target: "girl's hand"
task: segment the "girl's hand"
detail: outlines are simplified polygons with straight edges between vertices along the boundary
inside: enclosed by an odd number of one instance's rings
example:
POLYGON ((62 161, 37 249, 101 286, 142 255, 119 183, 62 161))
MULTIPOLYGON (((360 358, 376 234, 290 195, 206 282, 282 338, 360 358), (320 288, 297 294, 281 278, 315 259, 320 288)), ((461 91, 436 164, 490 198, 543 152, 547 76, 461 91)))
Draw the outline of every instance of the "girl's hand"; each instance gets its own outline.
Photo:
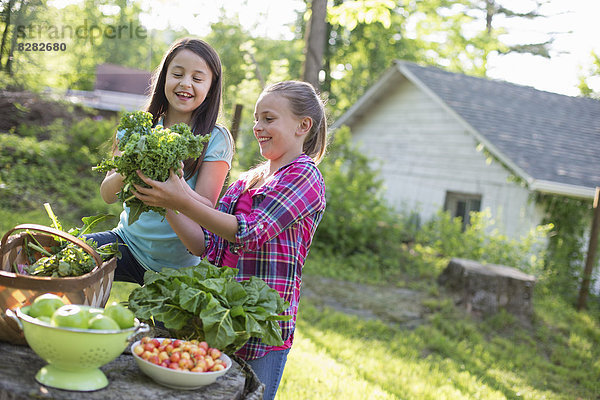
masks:
POLYGON ((134 184, 136 190, 132 190, 133 194, 144 203, 150 206, 160 207, 168 209, 177 209, 179 204, 189 195, 187 193, 190 189, 183 177, 179 177, 171 168, 169 177, 166 182, 155 181, 145 176, 141 171, 137 171, 138 176, 150 187, 144 187, 134 184))

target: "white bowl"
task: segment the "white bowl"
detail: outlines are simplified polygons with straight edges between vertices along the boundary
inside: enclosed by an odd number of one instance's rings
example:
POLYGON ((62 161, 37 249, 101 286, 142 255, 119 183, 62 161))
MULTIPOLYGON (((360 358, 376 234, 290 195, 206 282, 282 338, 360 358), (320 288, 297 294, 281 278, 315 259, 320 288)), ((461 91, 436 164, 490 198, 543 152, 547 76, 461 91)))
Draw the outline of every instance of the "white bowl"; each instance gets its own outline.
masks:
MULTIPOLYGON (((174 370, 161 366, 152 363, 143 359, 132 351, 142 341, 136 341, 131 346, 131 351, 137 364, 142 371, 157 383, 167 387, 175 389, 192 390, 214 383, 218 377, 225 375, 231 367, 232 361, 226 354, 221 353, 220 359, 226 363, 226 367, 224 370, 211 372, 195 372, 174 370)), ((165 338, 156 338, 161 342, 165 338)))

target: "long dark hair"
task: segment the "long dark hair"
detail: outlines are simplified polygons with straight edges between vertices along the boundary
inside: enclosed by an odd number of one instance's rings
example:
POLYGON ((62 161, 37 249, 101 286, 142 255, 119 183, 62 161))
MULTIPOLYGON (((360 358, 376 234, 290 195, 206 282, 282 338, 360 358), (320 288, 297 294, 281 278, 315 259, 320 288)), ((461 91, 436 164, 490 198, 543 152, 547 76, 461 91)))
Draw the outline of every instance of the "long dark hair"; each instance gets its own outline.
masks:
MULTIPOLYGON (((172 60, 178 52, 184 49, 192 51, 204 60, 212 71, 212 82, 208 93, 202 104, 192 112, 190 127, 194 135, 209 135, 215 127, 221 104, 222 88, 222 68, 220 59, 216 51, 207 43, 198 39, 184 38, 174 42, 163 58, 161 64, 154 73, 150 100, 145 110, 153 114, 153 125, 157 124, 160 118, 164 116, 168 108, 168 101, 165 94, 165 86, 167 70, 172 60)), ((197 159, 189 159, 184 162, 184 173, 186 180, 198 171, 204 154, 197 159)))

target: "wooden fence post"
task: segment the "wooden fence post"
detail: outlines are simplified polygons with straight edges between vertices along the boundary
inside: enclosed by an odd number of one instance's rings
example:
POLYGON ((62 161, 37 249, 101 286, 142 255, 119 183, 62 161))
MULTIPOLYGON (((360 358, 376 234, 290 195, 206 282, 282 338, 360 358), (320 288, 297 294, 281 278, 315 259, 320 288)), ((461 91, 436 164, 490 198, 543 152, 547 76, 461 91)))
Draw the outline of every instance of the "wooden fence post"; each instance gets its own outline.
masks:
POLYGON ((579 296, 577 307, 577 310, 581 310, 586 307, 587 300, 592 272, 593 270, 598 242, 598 233, 600 222, 600 207, 599 203, 600 199, 600 187, 596 187, 595 196, 593 206, 593 214, 591 230, 587 256, 579 296))
POLYGON ((231 133, 234 141, 234 144, 237 140, 238 133, 241 120, 241 115, 243 107, 244 106, 240 104, 236 104, 235 107, 232 123, 231 129, 231 133))

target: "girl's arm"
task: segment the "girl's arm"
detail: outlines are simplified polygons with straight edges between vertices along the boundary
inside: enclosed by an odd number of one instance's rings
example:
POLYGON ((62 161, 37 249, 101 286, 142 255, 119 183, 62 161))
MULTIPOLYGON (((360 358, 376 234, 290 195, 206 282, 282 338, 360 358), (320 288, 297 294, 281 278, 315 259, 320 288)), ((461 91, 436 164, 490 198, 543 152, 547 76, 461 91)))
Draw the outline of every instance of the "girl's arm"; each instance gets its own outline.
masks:
POLYGON ((194 237, 190 238, 192 241, 200 243, 195 246, 201 247, 200 255, 204 249, 204 234, 199 225, 216 234, 233 242, 238 228, 236 216, 224 213, 208 205, 188 186, 186 182, 172 171, 168 180, 164 182, 155 181, 147 177, 138 171, 140 178, 151 187, 147 188, 135 185, 136 190, 132 192, 147 205, 166 208, 172 210, 176 210, 183 214, 188 219, 182 219, 181 223, 191 229, 188 224, 194 221, 199 229, 194 237))
MULTIPOLYGON (((269 190, 259 207, 246 216, 237 216, 219 211, 209 207, 185 192, 192 189, 173 172, 167 182, 159 182, 149 179, 138 172, 139 176, 152 188, 143 188, 137 185, 135 195, 147 205, 176 209, 192 220, 206 229, 232 243, 242 240, 245 248, 256 249, 291 225, 309 215, 322 212, 325 207, 324 189, 320 175, 313 164, 291 168, 278 184, 269 190)), ((194 240, 203 239, 202 235, 194 240)))
MULTIPOLYGON (((191 207, 199 207, 202 205, 213 210, 218 200, 222 188, 229 169, 228 164, 224 161, 210 161, 208 162, 203 162, 197 179, 195 190, 192 190, 183 179, 172 190, 180 191, 189 197, 188 201, 182 196, 183 203, 191 207)), ((166 203, 163 207, 168 210, 166 216, 169 223, 182 242, 191 253, 198 256, 204 253, 204 232, 199 224, 187 216, 184 212, 177 213, 172 210, 176 209, 180 211, 171 204, 166 203)))
MULTIPOLYGON (((100 189, 100 193, 102 198, 106 203, 110 204, 114 203, 118 200, 117 193, 122 189, 124 178, 121 174, 116 172, 115 170, 110 170, 112 171, 108 171, 104 179, 101 184, 100 189)), ((122 154, 118 149, 116 145, 113 152, 113 156, 119 156, 122 154)))
MULTIPOLYGON (((231 242, 235 242, 235 236, 238 229, 238 223, 237 218, 233 215, 219 211, 217 209, 210 207, 196 199, 191 199, 191 201, 186 201, 178 202, 176 206, 178 211, 190 220, 200 225, 209 231, 231 242)), ((202 243, 202 250, 204 250, 204 243, 202 243)), ((204 239, 204 235, 202 232, 202 239, 204 239)))

